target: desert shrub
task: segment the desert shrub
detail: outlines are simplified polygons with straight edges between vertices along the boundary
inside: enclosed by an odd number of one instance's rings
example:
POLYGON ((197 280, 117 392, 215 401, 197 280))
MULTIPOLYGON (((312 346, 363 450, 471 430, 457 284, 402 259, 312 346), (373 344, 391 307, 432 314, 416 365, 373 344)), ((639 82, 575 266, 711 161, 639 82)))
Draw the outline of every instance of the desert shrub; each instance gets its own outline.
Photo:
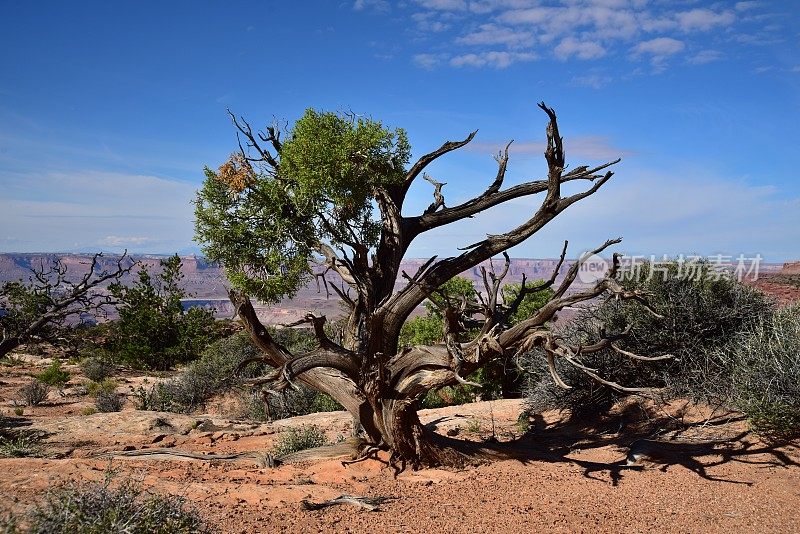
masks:
POLYGON ((133 399, 134 405, 137 410, 157 411, 166 412, 171 411, 181 413, 180 407, 175 404, 173 400, 173 394, 170 381, 165 383, 157 383, 149 387, 139 386, 133 393, 133 399))
POLYGON ((152 386, 148 390, 143 387, 138 388, 135 394, 138 409, 162 411, 188 412, 202 405, 212 397, 241 384, 241 378, 255 376, 263 372, 264 366, 252 365, 246 368, 241 377, 234 376, 234 371, 243 360, 259 357, 260 351, 253 346, 245 332, 239 332, 226 338, 216 341, 204 350, 200 358, 191 363, 176 377, 152 386))
POLYGON ((115 532, 124 532, 134 534, 173 534, 196 533, 208 531, 198 513, 187 507, 181 496, 148 494, 133 482, 125 481, 111 488, 111 478, 107 477, 105 483, 68 483, 49 491, 44 500, 30 515, 30 532, 45 534, 99 534, 115 532))
POLYGON ((776 312, 771 321, 764 321, 748 332, 740 334, 733 342, 718 350, 717 357, 733 369, 731 380, 731 394, 734 405, 747 415, 753 427, 759 432, 781 436, 800 433, 800 304, 776 312))
MULTIPOLYGON (((190 412, 202 406, 211 398, 234 388, 244 388, 243 379, 258 376, 267 372, 268 368, 263 364, 252 364, 244 368, 238 377, 234 373, 240 363, 246 360, 259 357, 261 353, 250 341, 246 332, 239 332, 229 337, 218 341, 207 348, 199 359, 189 364, 181 374, 174 378, 153 386, 148 390, 140 387, 135 394, 138 409, 179 412, 190 412)), ((238 416, 256 420, 276 419, 317 412, 342 410, 341 406, 330 397, 299 384, 297 390, 292 389, 279 396, 269 396, 269 415, 260 395, 247 392, 240 396, 240 412, 238 416)), ((294 352, 304 352, 314 347, 315 340, 307 329, 271 329, 271 334, 282 344, 294 352)))
POLYGON ((93 382, 91 381, 86 384, 86 390, 88 395, 92 397, 97 397, 101 393, 111 393, 115 391, 119 384, 113 379, 106 378, 100 382, 93 382))
POLYGON ((23 434, 14 436, 0 437, 0 457, 5 458, 18 458, 39 456, 41 453, 41 447, 39 444, 41 437, 33 434, 23 434))
MULTIPOLYGON (((675 262, 659 266, 659 271, 646 264, 638 277, 620 280, 625 289, 638 289, 647 293, 649 302, 662 317, 653 316, 633 301, 605 300, 582 309, 575 319, 558 329, 558 333, 576 346, 589 344, 599 339, 604 332, 611 333, 621 332, 630 324, 631 334, 617 343, 622 349, 642 355, 674 355, 674 359, 651 362, 634 361, 611 350, 581 356, 584 365, 597 369, 600 376, 624 385, 663 387, 672 395, 719 403, 728 398, 731 370, 717 349, 729 343, 739 333, 749 331, 763 321, 769 321, 775 311, 774 302, 762 293, 726 276, 718 276, 707 263, 700 263, 692 276, 680 275, 681 266, 675 262)), ((567 409, 576 417, 588 417, 607 411, 622 394, 598 383, 571 365, 557 360, 556 366, 561 376, 573 389, 566 390, 559 389, 550 378, 542 353, 526 354, 526 366, 531 372, 528 388, 528 409, 538 412, 547 409, 567 409)))
POLYGON ((314 425, 309 425, 298 428, 290 427, 280 435, 273 448, 273 453, 277 458, 292 453, 321 446, 326 443, 326 438, 324 432, 318 427, 314 425))
POLYGON ((328 395, 317 391, 300 384, 297 390, 287 390, 278 395, 268 395, 266 407, 261 392, 253 391, 243 391, 239 398, 239 412, 235 415, 242 418, 258 421, 264 421, 280 419, 313 413, 344 410, 342 406, 328 395))
POLYGON ((104 412, 104 413, 121 411, 124 403, 123 397, 114 391, 99 391, 95 399, 95 406, 99 412, 104 412))
POLYGON ((25 363, 25 361, 20 355, 12 353, 8 353, 1 357, 0 358, 0 365, 12 367, 21 365, 25 363))
POLYGON ((50 389, 48 385, 36 380, 32 380, 21 388, 18 393, 18 398, 28 406, 37 406, 46 400, 50 389))
POLYGON ((115 366, 108 359, 101 357, 94 356, 83 359, 80 365, 82 373, 91 381, 98 383, 113 375, 115 371, 115 366))
POLYGON ((35 376, 38 381, 61 390, 69 381, 70 377, 70 373, 62 369, 60 359, 54 358, 50 366, 43 372, 35 376))

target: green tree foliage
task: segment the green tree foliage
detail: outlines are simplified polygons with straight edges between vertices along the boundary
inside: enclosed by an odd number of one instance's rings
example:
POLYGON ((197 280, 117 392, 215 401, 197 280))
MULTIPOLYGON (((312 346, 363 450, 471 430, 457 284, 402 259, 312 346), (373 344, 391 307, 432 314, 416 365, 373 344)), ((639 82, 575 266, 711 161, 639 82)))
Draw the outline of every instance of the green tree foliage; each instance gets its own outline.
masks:
POLYGON ((188 293, 181 287, 182 273, 182 263, 178 255, 160 261, 161 272, 154 277, 144 266, 138 272, 138 280, 131 286, 116 284, 111 285, 112 294, 119 300, 119 320, 115 323, 111 347, 120 359, 134 366, 163 370, 197 357, 207 345, 222 334, 210 310, 194 307, 185 312, 181 301, 188 293))
POLYGON ((452 278, 440 286, 439 292, 431 294, 431 300, 427 300, 423 304, 427 311, 429 316, 437 317, 441 319, 442 315, 440 309, 444 305, 442 294, 447 298, 454 302, 458 302, 463 298, 470 302, 475 301, 477 293, 473 283, 470 279, 461 276, 457 276, 452 278))
POLYGON ((229 279, 234 286, 266 302, 276 302, 285 296, 292 296, 310 275, 309 260, 319 252, 322 242, 334 247, 358 242, 373 246, 378 238, 380 226, 372 217, 372 195, 375 187, 402 181, 411 151, 403 129, 390 130, 372 119, 309 110, 295 124, 285 141, 273 140, 280 148, 280 163, 274 161, 273 168, 256 168, 243 154, 235 154, 216 171, 206 169, 206 180, 196 199, 196 238, 205 244, 204 251, 209 259, 223 262, 229 279))
POLYGON ((404 323, 400 335, 400 345, 427 345, 434 344, 441 341, 443 332, 443 321, 440 314, 437 318, 430 313, 423 315, 411 318, 404 323))
MULTIPOLYGON (((552 299, 554 293, 552 289, 548 288, 534 293, 529 293, 525 295, 517 310, 508 319, 509 324, 513 325, 525 319, 530 317, 545 305, 548 301, 552 299)), ((502 293, 505 303, 509 304, 515 300, 519 294, 522 285, 518 283, 511 283, 503 286, 502 293)), ((543 281, 535 281, 530 285, 534 286, 541 285, 543 281)))
POLYGON ((57 388, 60 390, 70 381, 70 373, 67 371, 62 369, 60 359, 54 358, 50 366, 43 372, 37 375, 36 377, 38 381, 57 388))

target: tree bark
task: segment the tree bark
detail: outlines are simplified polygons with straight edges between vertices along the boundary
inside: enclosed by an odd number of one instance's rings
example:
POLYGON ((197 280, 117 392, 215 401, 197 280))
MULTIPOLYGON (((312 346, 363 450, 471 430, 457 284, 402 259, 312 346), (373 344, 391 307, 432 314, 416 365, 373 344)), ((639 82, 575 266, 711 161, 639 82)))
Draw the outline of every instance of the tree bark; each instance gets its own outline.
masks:
POLYGON ((13 350, 20 346, 21 342, 19 338, 4 338, 0 343, 0 358, 4 357, 13 350))

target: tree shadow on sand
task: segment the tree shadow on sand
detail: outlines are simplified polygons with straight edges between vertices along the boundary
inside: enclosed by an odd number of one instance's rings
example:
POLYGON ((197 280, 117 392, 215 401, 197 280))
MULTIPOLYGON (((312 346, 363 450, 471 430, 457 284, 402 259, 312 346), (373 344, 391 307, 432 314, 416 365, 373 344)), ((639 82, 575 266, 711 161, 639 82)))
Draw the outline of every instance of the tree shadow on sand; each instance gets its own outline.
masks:
MULTIPOLYGON (((484 442, 468 442, 436 434, 439 445, 452 447, 478 459, 493 460, 514 459, 524 463, 545 462, 572 464, 583 468, 583 477, 603 481, 596 473, 607 473, 612 485, 616 486, 626 471, 641 471, 652 465, 665 473, 671 466, 682 466, 708 481, 752 485, 752 482, 720 478, 709 474, 708 469, 733 462, 788 468, 800 466, 797 459, 790 457, 785 449, 792 446, 800 448, 800 441, 796 437, 766 440, 747 431, 735 431, 745 419, 741 415, 727 414, 696 422, 687 422, 667 415, 642 417, 642 413, 636 405, 630 405, 618 413, 591 423, 563 419, 547 425, 540 415, 531 416, 531 430, 515 440, 502 442, 493 437, 484 442), (581 459, 574 456, 590 450, 615 447, 623 457, 614 462, 601 462, 581 459)), ((439 419, 428 424, 428 429, 433 429, 443 420, 439 419)))

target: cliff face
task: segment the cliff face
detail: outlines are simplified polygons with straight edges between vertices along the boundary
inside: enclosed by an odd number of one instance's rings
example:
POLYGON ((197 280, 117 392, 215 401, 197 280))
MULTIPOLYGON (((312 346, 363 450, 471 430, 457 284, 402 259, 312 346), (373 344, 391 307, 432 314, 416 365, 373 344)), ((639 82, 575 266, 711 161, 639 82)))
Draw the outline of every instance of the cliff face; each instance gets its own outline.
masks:
MULTIPOLYGON (((78 278, 88 270, 93 255, 87 254, 54 254, 42 253, 30 254, 2 253, 0 257, 0 283, 19 279, 27 281, 31 274, 31 269, 42 264, 46 266, 59 258, 66 267, 72 278, 78 278)), ((199 299, 227 298, 226 288, 227 284, 223 270, 218 265, 209 262, 204 258, 193 256, 182 257, 185 288, 190 294, 199 299)), ((524 272, 528 280, 545 279, 550 277, 557 264, 557 259, 513 259, 506 280, 508 282, 520 282, 524 272)), ((133 260, 138 262, 154 272, 159 271, 159 256, 132 256, 133 260)), ((421 259, 409 259, 403 262, 402 269, 411 274, 416 272, 427 260, 421 259)), ((98 272, 115 267, 118 256, 109 255, 101 258, 96 269, 98 272)), ((308 286, 300 291, 298 298, 308 298, 318 293, 316 284, 313 280, 308 286)), ((479 266, 462 274, 481 286, 482 282, 479 266)), ((124 278, 122 283, 131 283, 135 277, 135 271, 124 278)), ((339 283, 334 274, 328 273, 328 282, 339 283)), ((495 268, 499 271, 502 267, 502 260, 495 260, 495 268)), ((566 262, 561 271, 562 276, 569 266, 570 262, 566 262)), ((399 287, 406 284, 402 277, 398 282, 399 287)))
MULTIPOLYGON (((82 276, 89 268, 92 258, 91 254, 16 253, 2 253, 0 257, 0 282, 20 280, 27 281, 31 275, 31 270, 42 265, 49 266, 58 258, 67 268, 69 278, 74 280, 82 276)), ((190 293, 201 297, 226 296, 223 285, 224 275, 219 267, 202 258, 187 256, 182 258, 185 287, 190 293)), ((133 256, 132 260, 137 262, 154 272, 158 272, 160 256, 133 256)), ((97 261, 96 272, 115 269, 118 255, 105 255, 97 261)), ((136 276, 137 267, 123 279, 123 283, 132 283, 136 276)))
POLYGON ((800 261, 796 262, 790 262, 784 263, 782 268, 779 274, 800 274, 800 261))

